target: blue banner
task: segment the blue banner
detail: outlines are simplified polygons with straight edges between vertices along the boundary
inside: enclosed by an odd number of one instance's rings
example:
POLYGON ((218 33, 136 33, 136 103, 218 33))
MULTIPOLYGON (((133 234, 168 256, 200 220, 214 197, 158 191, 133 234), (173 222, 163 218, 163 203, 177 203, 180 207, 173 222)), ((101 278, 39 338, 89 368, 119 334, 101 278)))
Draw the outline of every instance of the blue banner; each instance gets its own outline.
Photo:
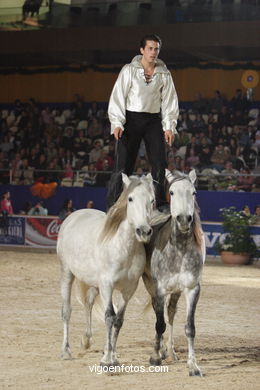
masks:
POLYGON ((24 245, 25 243, 25 218, 23 217, 19 217, 11 216, 13 217, 7 217, 4 221, 3 218, 1 222, 0 233, 0 245, 24 245))
MULTIPOLYGON (((206 251, 207 255, 214 255, 214 256, 218 255, 217 251, 215 250, 215 246, 219 239, 224 239, 225 233, 224 233, 222 228, 222 224, 218 223, 212 223, 208 222, 206 223, 202 223, 202 228, 204 232, 206 247, 206 251)), ((260 247, 260 226, 251 226, 250 229, 251 235, 256 244, 259 249, 260 247)))

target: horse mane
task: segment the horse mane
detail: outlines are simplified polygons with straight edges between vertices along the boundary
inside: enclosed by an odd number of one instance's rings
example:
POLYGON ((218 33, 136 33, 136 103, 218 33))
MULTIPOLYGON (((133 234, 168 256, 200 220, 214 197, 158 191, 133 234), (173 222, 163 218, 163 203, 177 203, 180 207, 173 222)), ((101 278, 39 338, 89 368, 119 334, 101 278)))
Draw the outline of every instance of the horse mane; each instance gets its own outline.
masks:
POLYGON ((192 228, 193 237, 194 237, 196 245, 200 248, 202 247, 203 239, 203 232, 201 224, 200 215, 199 217, 200 209, 195 199, 195 207, 193 219, 192 228))
POLYGON ((124 189, 117 201, 109 210, 107 214, 105 224, 100 234, 100 242, 105 241, 112 238, 118 230, 119 226, 124 219, 125 221, 127 206, 128 196, 137 186, 141 184, 140 178, 131 176, 131 182, 128 187, 124 189))

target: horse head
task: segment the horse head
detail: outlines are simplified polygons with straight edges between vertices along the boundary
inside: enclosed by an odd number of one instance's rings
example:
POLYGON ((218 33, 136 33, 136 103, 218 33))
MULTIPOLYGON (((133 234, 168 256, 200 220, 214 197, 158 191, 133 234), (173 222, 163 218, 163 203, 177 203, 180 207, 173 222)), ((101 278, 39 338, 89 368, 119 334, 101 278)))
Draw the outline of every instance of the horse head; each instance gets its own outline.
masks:
POLYGON ((125 190, 127 195, 126 202, 127 202, 126 209, 126 216, 129 222, 134 228, 136 237, 139 242, 147 243, 150 239, 152 234, 151 222, 151 218, 154 204, 155 200, 155 196, 153 184, 153 180, 151 174, 146 175, 141 177, 141 178, 133 176, 129 177, 122 173, 122 178, 124 186, 124 192, 125 190))
POLYGON ((196 178, 196 173, 194 169, 187 175, 180 172, 176 171, 172 173, 166 169, 166 178, 169 184, 170 204, 171 214, 173 218, 176 222, 178 228, 180 232, 185 233, 190 232, 194 216, 195 206, 195 197, 196 191, 194 185, 196 178))

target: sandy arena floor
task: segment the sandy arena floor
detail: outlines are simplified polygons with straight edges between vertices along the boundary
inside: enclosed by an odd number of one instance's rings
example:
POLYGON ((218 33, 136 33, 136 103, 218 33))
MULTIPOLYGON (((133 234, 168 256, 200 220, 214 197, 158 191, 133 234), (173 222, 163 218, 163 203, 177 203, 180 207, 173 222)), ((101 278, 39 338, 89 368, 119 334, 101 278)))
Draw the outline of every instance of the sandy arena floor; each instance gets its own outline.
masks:
MULTIPOLYGON (((91 373, 89 366, 98 365, 101 357, 104 338, 104 325, 99 320, 94 321, 94 342, 90 350, 83 358, 80 354, 80 338, 84 328, 84 312, 73 297, 73 306, 70 341, 74 359, 70 361, 61 361, 60 355, 63 327, 60 317, 59 266, 55 254, 0 251, 0 273, 1 277, 0 290, 0 308, 1 320, 0 325, 1 343, 0 366, 0 389, 36 390, 41 389, 125 389, 143 389, 240 390, 260 390, 260 373, 259 364, 260 338, 259 334, 260 324, 260 265, 234 267, 224 266, 219 262, 208 261, 205 267, 202 286, 202 292, 196 315, 197 334, 196 341, 196 349, 198 362, 205 376, 201 378, 188 376, 188 370, 186 366, 187 347, 184 330, 185 307, 183 298, 180 301, 175 323, 175 341, 180 361, 164 363, 169 372, 153 373, 138 373, 104 374, 91 373)), ((152 311, 144 316, 140 303, 147 299, 141 281, 138 290, 130 302, 126 315, 126 319, 118 341, 118 351, 121 364, 137 366, 144 366, 147 371, 154 335, 154 319, 152 311)))

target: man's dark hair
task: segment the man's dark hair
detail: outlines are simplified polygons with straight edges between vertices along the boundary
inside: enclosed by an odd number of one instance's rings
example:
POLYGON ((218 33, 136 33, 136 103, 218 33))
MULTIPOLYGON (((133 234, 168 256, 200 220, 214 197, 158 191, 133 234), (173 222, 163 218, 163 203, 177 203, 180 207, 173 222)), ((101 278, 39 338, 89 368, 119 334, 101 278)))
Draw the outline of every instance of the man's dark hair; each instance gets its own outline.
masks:
POLYGON ((146 45, 147 41, 151 41, 158 42, 160 47, 161 47, 162 43, 162 41, 158 35, 154 34, 149 34, 145 35, 141 40, 140 43, 140 48, 143 48, 144 49, 146 45))

